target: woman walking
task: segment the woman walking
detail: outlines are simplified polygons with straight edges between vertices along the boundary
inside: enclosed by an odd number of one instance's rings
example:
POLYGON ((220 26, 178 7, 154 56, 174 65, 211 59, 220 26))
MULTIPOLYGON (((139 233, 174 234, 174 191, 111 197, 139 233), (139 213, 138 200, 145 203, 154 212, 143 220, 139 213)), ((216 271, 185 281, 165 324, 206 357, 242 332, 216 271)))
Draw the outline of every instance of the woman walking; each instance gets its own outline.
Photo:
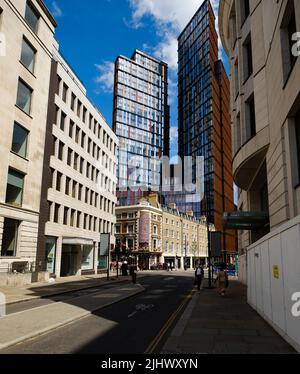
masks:
POLYGON ((226 287, 227 289, 229 284, 228 277, 228 276, 226 272, 226 265, 224 264, 222 264, 220 271, 215 281, 215 283, 218 282, 218 289, 221 296, 225 296, 226 287))

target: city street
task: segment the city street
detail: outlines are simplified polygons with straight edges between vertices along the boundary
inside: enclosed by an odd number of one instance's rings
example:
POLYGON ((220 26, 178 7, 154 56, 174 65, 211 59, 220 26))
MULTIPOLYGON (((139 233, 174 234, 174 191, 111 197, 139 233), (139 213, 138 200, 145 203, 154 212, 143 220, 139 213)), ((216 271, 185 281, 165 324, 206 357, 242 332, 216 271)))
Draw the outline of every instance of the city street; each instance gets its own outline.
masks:
MULTIPOLYGON (((153 353, 160 351, 172 328, 185 309, 193 288, 193 272, 178 272, 156 272, 140 275, 139 283, 145 288, 144 292, 95 312, 91 315, 46 334, 0 351, 0 353, 16 354, 20 353, 37 354, 45 353, 50 354, 59 353, 142 353, 146 352, 153 353)), ((72 298, 77 297, 79 292, 54 298, 50 300, 38 300, 31 302, 31 307, 36 307, 57 301, 68 303, 72 303, 72 298)), ((13 313, 22 309, 22 304, 8 308, 8 312, 13 313)), ((80 291, 80 295, 93 295, 93 289, 80 291)), ((28 309, 28 303, 23 306, 28 309)), ((107 285, 101 289, 104 291, 107 285)))

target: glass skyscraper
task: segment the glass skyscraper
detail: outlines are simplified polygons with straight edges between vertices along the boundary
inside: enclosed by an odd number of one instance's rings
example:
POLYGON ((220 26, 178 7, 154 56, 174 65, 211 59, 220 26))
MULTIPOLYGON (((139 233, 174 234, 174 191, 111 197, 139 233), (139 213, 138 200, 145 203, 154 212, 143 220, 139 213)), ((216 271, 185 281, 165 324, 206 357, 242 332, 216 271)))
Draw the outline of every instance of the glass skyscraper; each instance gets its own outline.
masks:
POLYGON ((137 204, 139 199, 150 191, 159 191, 161 180, 161 167, 160 158, 164 155, 169 155, 169 117, 168 94, 168 65, 142 52, 136 50, 131 59, 121 56, 117 58, 115 66, 114 108, 113 119, 113 128, 119 139, 118 194, 119 205, 128 205, 137 204))
POLYGON ((187 203, 185 209, 192 209, 196 218, 207 214, 207 204, 209 222, 214 224, 217 230, 223 232, 223 251, 231 251, 235 249, 235 234, 229 231, 225 232, 222 226, 222 217, 224 212, 234 210, 233 195, 233 180, 231 168, 232 159, 230 114, 229 113, 229 81, 222 62, 218 56, 218 38, 215 26, 215 16, 210 1, 206 0, 180 35, 178 41, 179 66, 178 71, 178 109, 179 131, 179 155, 183 160, 185 156, 193 156, 193 180, 196 181, 196 156, 203 156, 205 161, 204 170, 204 187, 206 199, 201 202, 187 203))

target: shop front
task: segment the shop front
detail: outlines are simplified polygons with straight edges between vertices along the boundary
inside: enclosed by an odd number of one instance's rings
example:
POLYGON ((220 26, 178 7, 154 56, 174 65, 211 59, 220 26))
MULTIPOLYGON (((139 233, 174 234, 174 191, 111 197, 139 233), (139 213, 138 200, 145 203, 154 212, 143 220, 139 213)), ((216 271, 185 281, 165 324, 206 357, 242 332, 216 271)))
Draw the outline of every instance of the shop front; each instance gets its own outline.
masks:
POLYGON ((89 240, 77 238, 63 238, 61 258, 61 263, 60 276, 64 277, 85 274, 89 274, 94 272, 94 260, 95 246, 93 242, 89 240))

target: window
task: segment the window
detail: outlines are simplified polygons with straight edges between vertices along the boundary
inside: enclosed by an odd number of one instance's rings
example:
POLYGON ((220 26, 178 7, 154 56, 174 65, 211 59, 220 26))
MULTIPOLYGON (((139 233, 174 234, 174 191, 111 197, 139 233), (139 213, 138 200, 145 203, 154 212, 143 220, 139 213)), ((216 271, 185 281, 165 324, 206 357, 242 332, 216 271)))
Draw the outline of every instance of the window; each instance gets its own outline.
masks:
POLYGON ((25 19, 28 25, 32 30, 33 32, 37 33, 38 28, 39 14, 30 2, 27 2, 26 6, 25 15, 25 19))
POLYGON ((61 111, 61 115, 60 128, 63 132, 65 129, 66 114, 62 112, 61 111))
POLYGON ((62 99, 66 104, 67 100, 68 86, 65 84, 63 84, 63 90, 62 99))
POLYGON ((54 212, 54 221, 55 223, 59 223, 59 217, 60 205, 56 204, 55 203, 54 212))
POLYGON ((64 216, 63 223, 64 225, 68 225, 68 218, 69 212, 69 208, 65 207, 64 210, 64 216))
POLYGON ((297 57, 293 55, 292 51, 294 42, 292 39, 293 34, 297 32, 295 11, 294 0, 288 0, 286 9, 281 27, 281 33, 282 55, 282 60, 283 72, 284 84, 287 81, 291 71, 293 68, 297 60, 297 57))
POLYGON ((81 215, 82 213, 81 212, 77 212, 77 226, 76 224, 77 228, 80 228, 81 226, 81 215))
POLYGON ((71 211, 70 222, 70 226, 73 227, 75 226, 75 215, 76 211, 72 209, 71 211))
POLYGON ((69 149, 68 147, 68 150, 67 163, 70 167, 72 164, 72 156, 73 152, 70 147, 69 149))
POLYGON ((34 72, 35 58, 36 51, 29 43, 26 39, 23 39, 22 43, 21 58, 21 62, 29 71, 33 73, 34 72))
POLYGON ((249 37, 245 43, 244 46, 244 80, 246 81, 253 73, 253 68, 252 49, 252 45, 251 38, 249 35, 249 37))
POLYGON ((12 151, 20 156, 25 158, 27 154, 27 147, 28 131, 19 125, 20 124, 15 123, 14 126, 13 136, 12 145, 12 151))
POLYGON ((72 92, 71 99, 71 108, 74 112, 75 108, 75 103, 76 97, 72 92))
POLYGON ((251 97, 246 104, 246 123, 247 127, 246 129, 247 137, 247 141, 256 135, 256 121, 255 108, 255 104, 254 97, 251 97))
POLYGON ((157 227, 155 224, 153 227, 153 234, 156 235, 157 235, 157 227))
POLYGON ((73 121, 70 120, 69 129, 69 137, 72 138, 73 138, 74 125, 75 125, 73 121))
POLYGON ((2 240, 1 255, 1 256, 6 257, 12 257, 16 256, 17 247, 18 231, 20 223, 19 221, 13 220, 8 218, 4 218, 4 223, 2 240))
POLYGON ((81 110, 82 104, 78 99, 77 108, 77 116, 80 117, 81 110))
POLYGON ((22 205, 22 201, 24 182, 24 175, 14 170, 10 169, 9 168, 7 184, 6 197, 6 203, 11 205, 20 206, 22 205))
POLYGON ((61 191, 61 187, 62 173, 58 172, 57 171, 56 185, 56 189, 57 191, 61 191))
POLYGON ((65 192, 66 195, 69 195, 70 193, 70 187, 71 179, 68 177, 66 177, 65 192))
POLYGON ((250 14, 250 0, 240 0, 241 19, 241 23, 242 27, 243 25, 249 16, 250 14))
POLYGON ((78 194, 78 200, 82 201, 80 200, 82 200, 82 193, 83 187, 80 183, 79 185, 78 194))
POLYGON ((116 234, 120 234, 121 232, 121 226, 120 225, 116 225, 116 234))
POLYGON ((58 157, 58 159, 62 161, 63 160, 64 144, 64 142, 63 144, 60 140, 59 142, 58 157))
POLYGON ((17 99, 17 103, 16 103, 19 108, 25 112, 25 113, 30 114, 31 101, 32 93, 33 92, 31 88, 24 83, 22 82, 24 81, 19 80, 18 85, 17 99))

